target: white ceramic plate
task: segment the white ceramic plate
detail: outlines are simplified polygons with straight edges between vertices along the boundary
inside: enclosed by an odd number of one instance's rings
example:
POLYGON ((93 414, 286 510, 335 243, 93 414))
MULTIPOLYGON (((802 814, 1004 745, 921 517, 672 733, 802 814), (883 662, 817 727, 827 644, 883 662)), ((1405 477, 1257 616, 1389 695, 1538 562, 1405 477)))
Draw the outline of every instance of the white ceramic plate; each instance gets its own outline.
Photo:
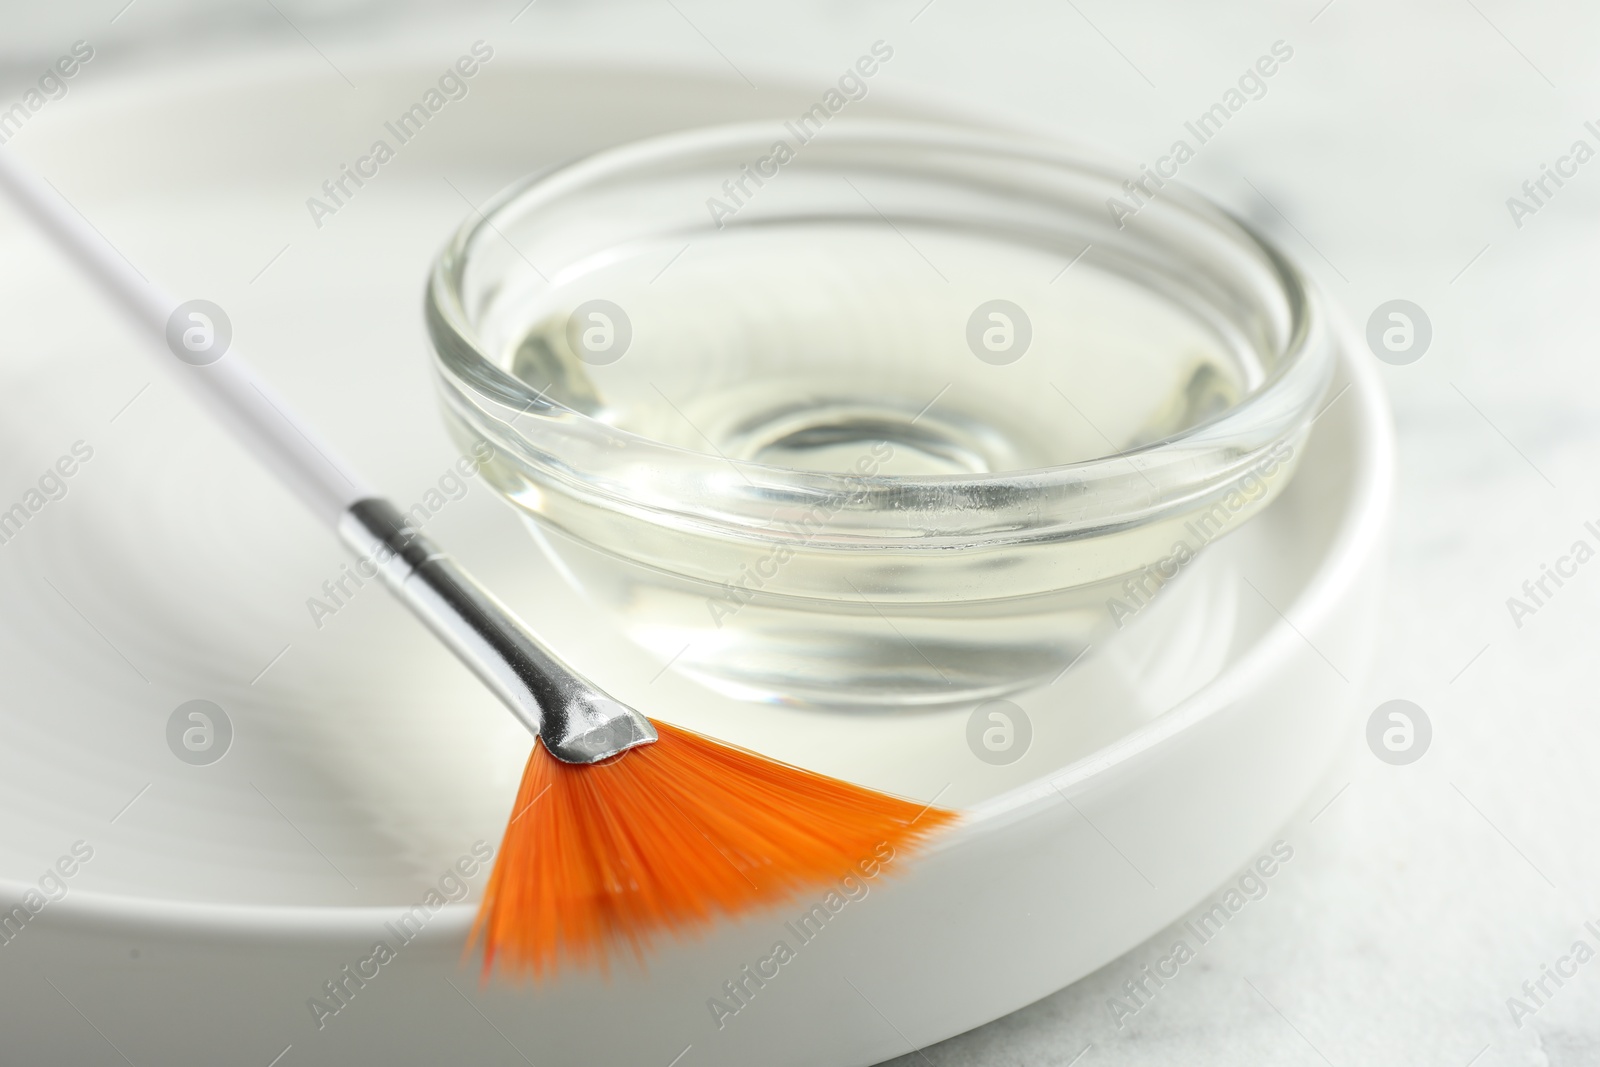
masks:
MULTIPOLYGON (((1343 737, 1365 665, 1391 468, 1388 420, 1369 370, 1352 362, 1287 495, 1260 520, 1218 546, 1130 629, 1051 686, 1018 698, 1034 725, 1027 754, 1004 768, 981 763, 966 746, 966 715, 847 717, 741 705, 707 692, 618 640, 550 570, 513 515, 477 483, 439 509, 429 528, 581 666, 603 664, 620 697, 674 721, 866 784, 965 809, 966 822, 917 865, 894 864, 804 945, 785 926, 818 901, 803 901, 658 952, 646 971, 572 977, 542 988, 478 984, 458 963, 472 900, 429 911, 422 930, 320 1026, 309 1001, 394 934, 386 927, 433 889, 458 896, 450 869, 480 841, 496 843, 530 740, 386 595, 365 587, 316 626, 305 602, 341 576, 342 550, 133 348, 124 329, 13 216, 0 213, 0 280, 7 342, 0 370, 0 509, 10 507, 77 441, 94 453, 0 550, 0 722, 0 900, 18 900, 81 840, 94 853, 0 949, 7 1050, 23 1062, 98 1062, 111 1046, 135 1063, 285 1062, 625 1064, 870 1064, 983 1023, 1071 982, 1149 936, 1252 858, 1324 776, 1343 737), (201 767, 168 749, 168 718, 194 698, 222 706, 234 730, 226 756, 201 767), (723 989, 783 939, 796 955, 740 1006, 723 989), (1206 611, 1211 626, 1179 627, 1188 610, 1206 611), (709 998, 740 1008, 717 1022, 709 998)), ((437 79, 442 61, 359 69, 357 94, 298 60, 74 91, 12 141, 142 271, 228 309, 239 346, 389 494, 409 505, 437 486, 454 459, 435 412, 419 309, 423 274, 437 247, 470 208, 523 172, 599 146, 667 129, 800 111, 812 93, 767 88, 760 96, 698 76, 525 65, 500 57, 320 229, 304 203, 437 79)), ((861 114, 913 114, 874 96, 861 114)))

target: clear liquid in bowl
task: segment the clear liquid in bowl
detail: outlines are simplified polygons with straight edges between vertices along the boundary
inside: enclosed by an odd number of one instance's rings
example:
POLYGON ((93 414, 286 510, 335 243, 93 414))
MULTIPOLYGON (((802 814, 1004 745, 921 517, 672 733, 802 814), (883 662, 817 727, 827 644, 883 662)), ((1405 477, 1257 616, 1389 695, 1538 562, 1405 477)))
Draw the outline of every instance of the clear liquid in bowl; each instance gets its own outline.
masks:
POLYGON ((561 272, 554 286, 518 314, 502 348, 506 369, 561 403, 619 428, 694 451, 785 467, 844 472, 882 441, 893 447, 878 474, 915 475, 1019 471, 1096 458, 1162 439, 1231 408, 1262 376, 1251 354, 1181 308, 1097 266, 1093 248, 1076 262, 976 234, 880 224, 806 225, 727 232, 700 243, 643 245, 611 252, 561 272), (598 299, 622 309, 630 335, 620 357, 607 350, 591 363, 568 327, 574 310, 598 299), (967 326, 981 304, 1006 299, 1022 312, 1001 311, 1009 323, 983 315, 976 347, 967 326))
MULTIPOLYGON (((907 476, 1013 472, 1098 458, 1166 438, 1235 405, 1263 376, 1250 346, 1164 296, 1099 265, 1093 248, 1075 261, 981 233, 942 228, 811 221, 749 228, 684 243, 664 241, 614 248, 561 270, 535 297, 502 292, 491 320, 502 365, 536 390, 585 415, 647 438, 718 457, 809 470, 907 476), (1002 323, 979 310, 996 299, 1010 302, 1002 323), (589 350, 582 331, 594 328, 610 349, 589 350), (582 316, 592 301, 605 301, 604 320, 582 316)), ((1108 584, 1082 585, 1062 562, 1070 543, 990 560, 969 552, 967 561, 797 546, 768 577, 771 549, 688 536, 672 542, 670 562, 652 567, 628 558, 632 545, 566 535, 546 493, 513 491, 547 552, 584 595, 612 609, 625 633, 676 668, 742 698, 850 707, 959 704, 1010 692, 1058 673, 1109 627, 1108 584)), ((1134 530, 1095 538, 1099 571, 1119 576, 1144 566, 1172 542, 1166 531, 1134 530)), ((1220 587, 1181 599, 1212 605, 1235 594, 1220 587)))

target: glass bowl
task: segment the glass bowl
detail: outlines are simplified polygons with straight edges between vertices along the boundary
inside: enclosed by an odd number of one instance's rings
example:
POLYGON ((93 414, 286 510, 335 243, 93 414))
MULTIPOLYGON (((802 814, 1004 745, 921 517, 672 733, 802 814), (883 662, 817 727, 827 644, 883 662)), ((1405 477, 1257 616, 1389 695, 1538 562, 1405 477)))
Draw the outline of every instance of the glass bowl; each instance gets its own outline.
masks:
POLYGON ((436 262, 425 301, 447 418, 463 448, 485 439, 495 448, 484 475, 521 512, 565 577, 615 615, 619 629, 680 671, 739 697, 843 708, 957 705, 1002 695, 1058 674, 1094 643, 1155 603, 1207 544, 1245 523, 1284 488, 1332 373, 1335 346, 1322 302, 1292 265, 1246 226, 1197 195, 1046 142, 958 127, 865 121, 814 129, 776 122, 696 130, 611 149, 517 182, 461 228, 436 262))

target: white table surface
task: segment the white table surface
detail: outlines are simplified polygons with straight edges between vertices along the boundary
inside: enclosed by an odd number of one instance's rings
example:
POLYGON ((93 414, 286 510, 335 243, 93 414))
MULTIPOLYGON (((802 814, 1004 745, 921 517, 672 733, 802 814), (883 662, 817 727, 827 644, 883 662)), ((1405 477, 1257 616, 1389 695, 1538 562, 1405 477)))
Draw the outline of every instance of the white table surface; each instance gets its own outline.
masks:
POLYGON ((7 92, 78 37, 94 40, 105 77, 272 41, 318 48, 334 69, 342 52, 389 40, 424 40, 446 21, 469 32, 515 52, 674 64, 736 73, 753 95, 765 81, 824 86, 877 38, 897 50, 873 90, 1003 117, 1151 161, 1278 39, 1295 55, 1185 170, 1184 178, 1272 233, 1360 324, 1379 303, 1402 296, 1424 307, 1434 327, 1432 348, 1418 364, 1382 369, 1395 401, 1401 464, 1389 592, 1367 704, 1402 696, 1423 706, 1435 727, 1432 748, 1417 764, 1393 768, 1370 756, 1354 736, 1349 786, 1284 830, 1296 857, 1256 902, 1119 1029, 1106 1004, 1178 935, 1168 931, 1070 988, 984 1028, 893 1061, 903 1065, 1318 1064, 1600 1064, 1600 960, 1588 963, 1518 1028, 1506 1002, 1581 937, 1599 950, 1600 866, 1600 720, 1594 715, 1600 566, 1585 567, 1518 629, 1505 602, 1580 537, 1600 511, 1592 470, 1600 449, 1595 350, 1600 160, 1591 161, 1518 229, 1504 202, 1581 137, 1600 150, 1600 74, 1594 63, 1600 8, 1485 0, 1438 0, 1397 10, 1365 0, 1207 4, 972 4, 959 0, 753 5, 711 0, 579 4, 563 0, 452 5, 246 4, 110 3, 0 7, 0 77, 7 92))

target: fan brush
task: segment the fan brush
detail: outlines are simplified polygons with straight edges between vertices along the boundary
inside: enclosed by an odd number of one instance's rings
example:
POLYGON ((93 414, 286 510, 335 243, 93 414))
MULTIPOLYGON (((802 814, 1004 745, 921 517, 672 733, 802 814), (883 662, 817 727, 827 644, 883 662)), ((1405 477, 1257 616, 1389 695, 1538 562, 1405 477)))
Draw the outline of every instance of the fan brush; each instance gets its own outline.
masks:
POLYGON ((829 883, 889 849, 911 851, 956 815, 773 760, 646 717, 611 698, 564 663, 511 612, 366 484, 257 377, 236 349, 213 304, 174 301, 141 274, 52 187, 25 169, 9 148, 0 148, 0 189, 156 343, 147 347, 182 375, 211 411, 361 558, 375 561, 388 588, 537 736, 468 947, 482 944, 484 969, 545 978, 567 964, 605 969, 618 953, 640 958, 662 934, 686 934, 829 883))

